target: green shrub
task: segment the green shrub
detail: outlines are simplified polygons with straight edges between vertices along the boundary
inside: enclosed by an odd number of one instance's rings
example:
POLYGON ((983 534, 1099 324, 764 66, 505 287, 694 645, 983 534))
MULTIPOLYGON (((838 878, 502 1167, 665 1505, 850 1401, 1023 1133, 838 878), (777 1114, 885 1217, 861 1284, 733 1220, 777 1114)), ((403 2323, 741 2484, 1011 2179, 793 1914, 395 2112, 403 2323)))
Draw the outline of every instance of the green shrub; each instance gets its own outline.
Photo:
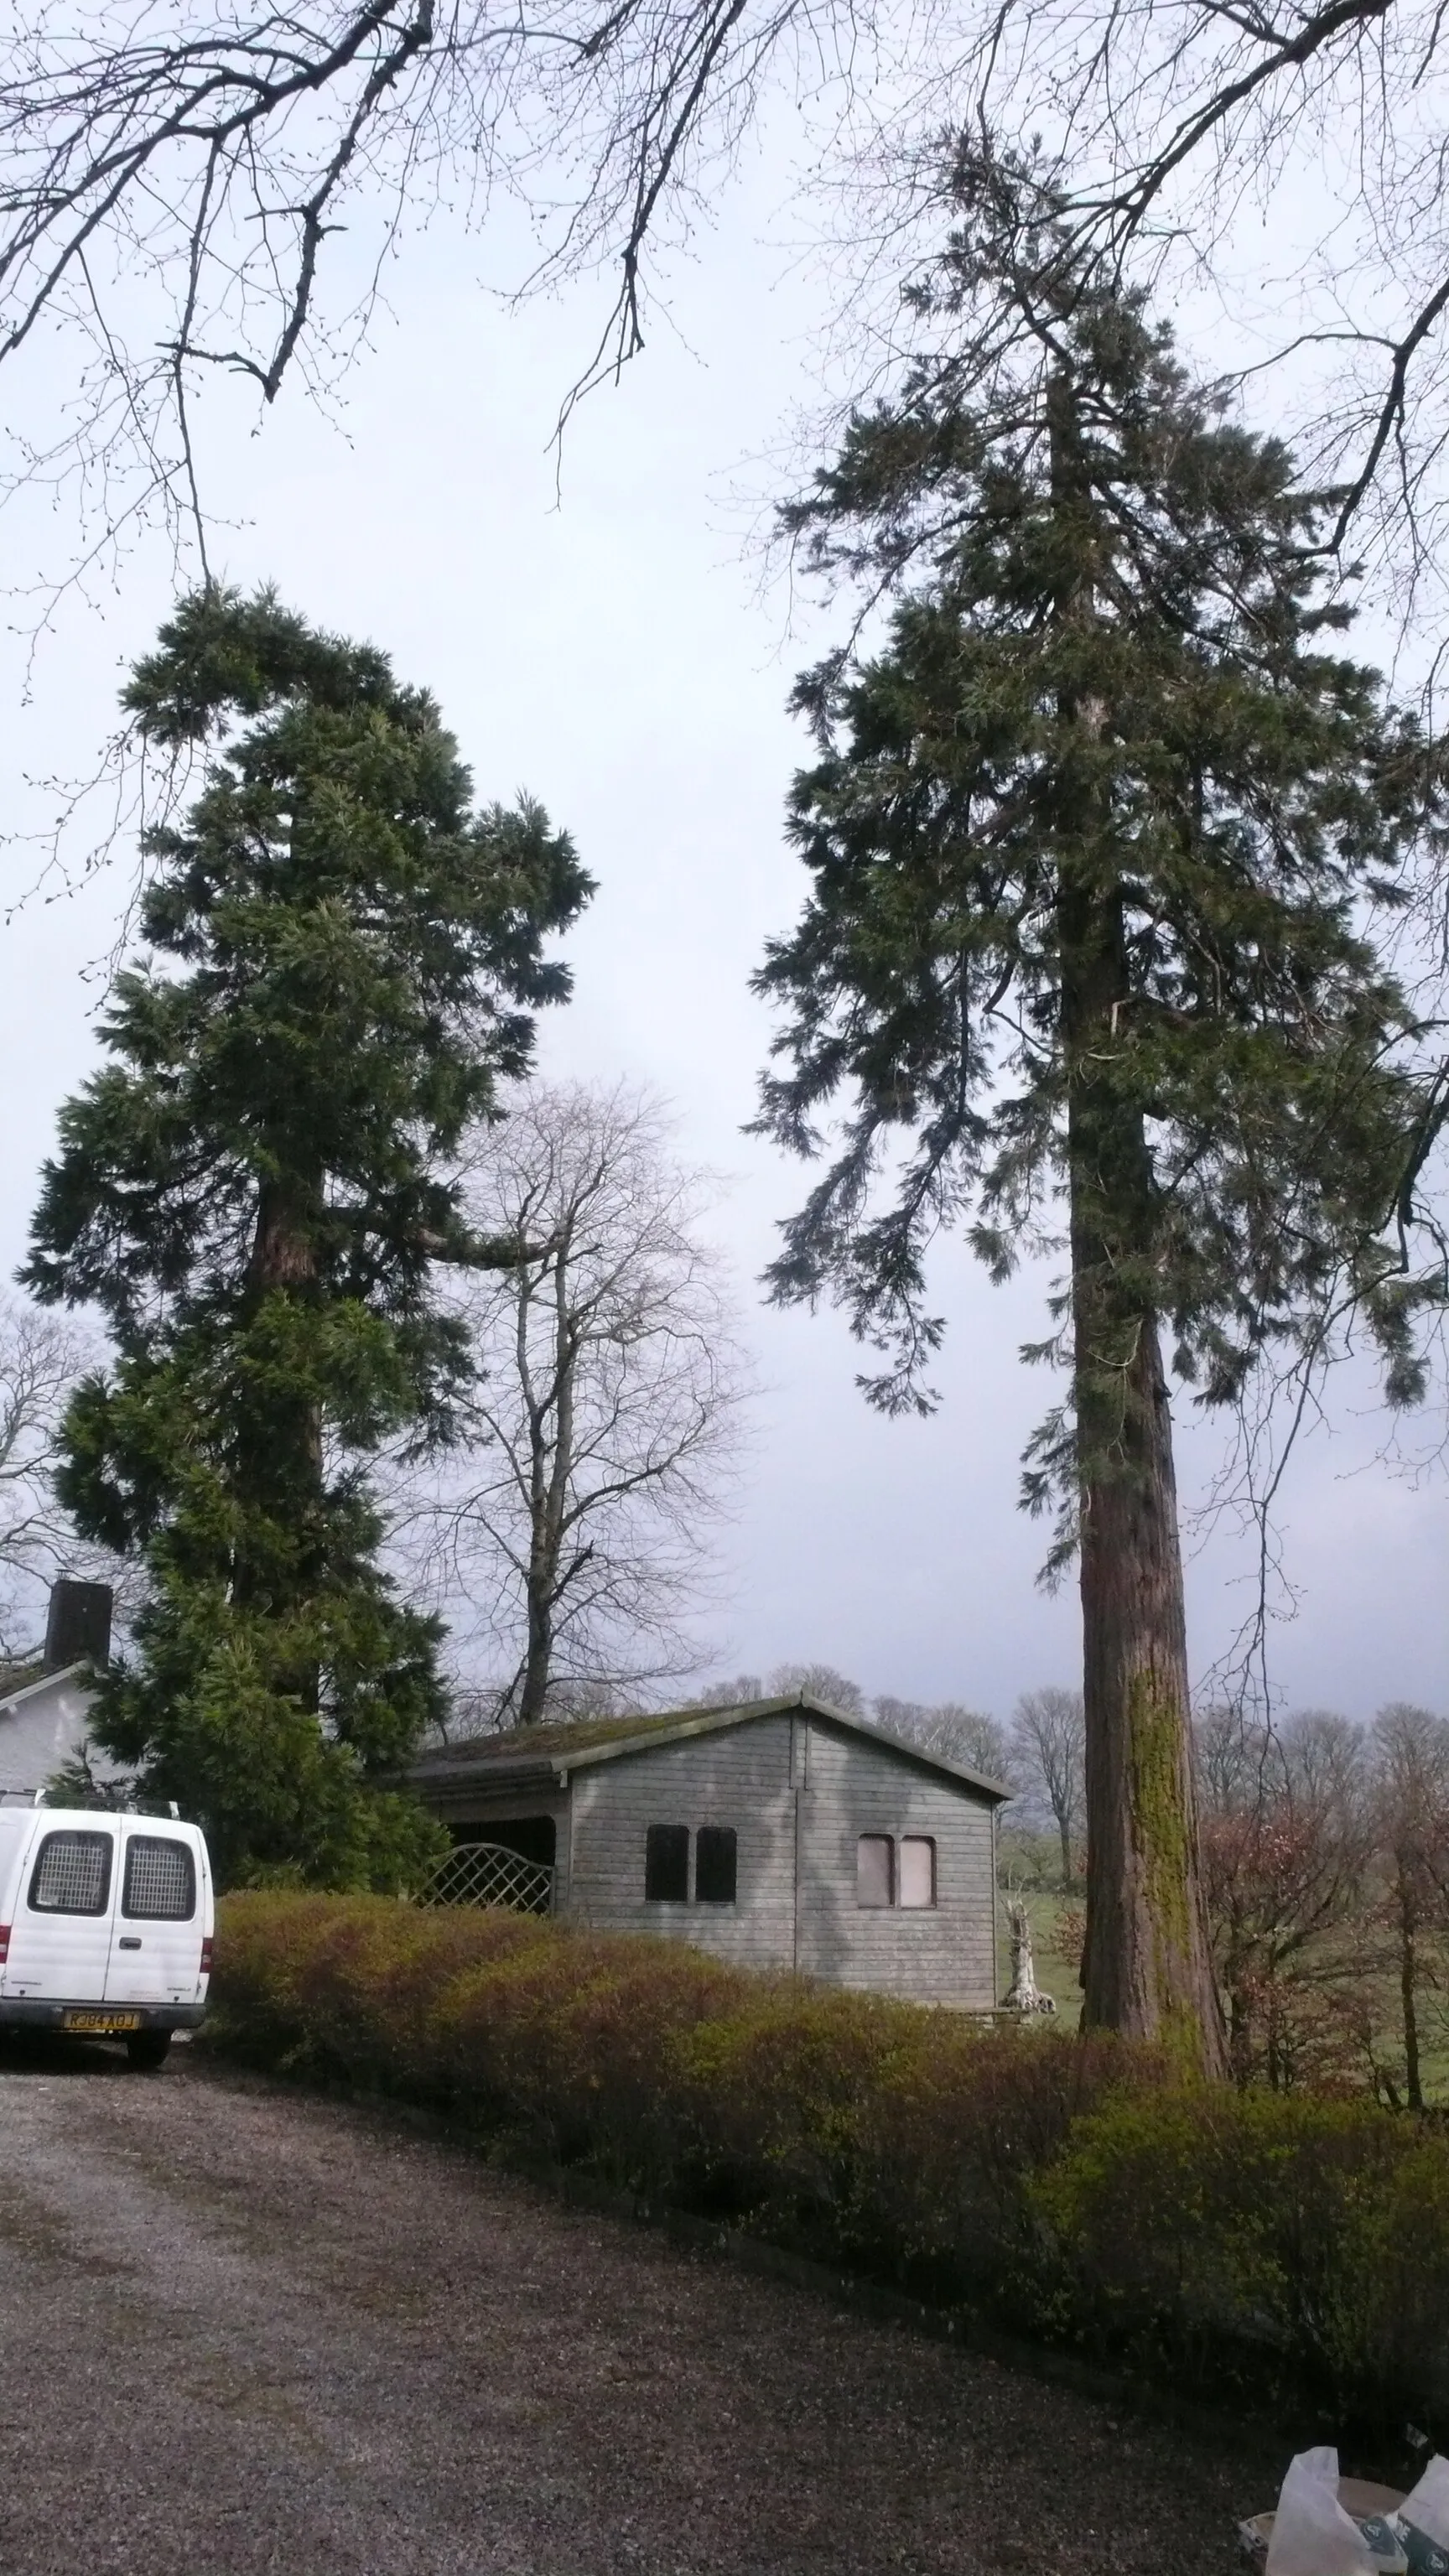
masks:
POLYGON ((1444 2416, 1449 2385, 1441 2349, 1449 2299, 1449 2135, 1361 2101, 1181 2088, 1153 2054, 1109 2039, 976 2025, 954 2014, 747 1973, 661 1940, 589 1933, 507 1913, 414 1909, 393 1900, 266 1892, 230 1895, 221 1907, 212 2037, 254 2061, 436 2105, 516 2154, 586 2165, 603 2180, 655 2199, 731 2217, 776 2242, 998 2319, 1210 2387, 1319 2396, 1359 2417, 1444 2416))
POLYGON ((1201 2372, 1229 2367, 1259 2377, 1270 2353, 1354 2410, 1387 2418, 1405 2407, 1443 2405, 1449 2391, 1442 2353, 1444 2317, 1449 2316, 1449 2146, 1441 2135, 1365 2102, 1326 2097, 1167 2089, 1115 2102, 1080 2120, 1057 2158, 1033 2178, 1029 2194, 1073 2279, 1076 2308, 1122 2342, 1196 2354, 1201 2372))

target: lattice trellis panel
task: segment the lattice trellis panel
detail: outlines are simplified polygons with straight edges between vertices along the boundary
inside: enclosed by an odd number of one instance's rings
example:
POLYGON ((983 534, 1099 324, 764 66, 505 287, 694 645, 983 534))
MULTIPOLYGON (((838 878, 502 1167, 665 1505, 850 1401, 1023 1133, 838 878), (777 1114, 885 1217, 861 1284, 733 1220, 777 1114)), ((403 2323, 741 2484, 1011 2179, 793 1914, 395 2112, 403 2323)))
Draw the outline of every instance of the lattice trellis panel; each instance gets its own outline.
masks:
POLYGON ((488 1843, 459 1845, 437 1868, 419 1896, 420 1903, 439 1906, 498 1907, 521 1913, 546 1914, 552 1910, 554 1871, 505 1847, 488 1843))

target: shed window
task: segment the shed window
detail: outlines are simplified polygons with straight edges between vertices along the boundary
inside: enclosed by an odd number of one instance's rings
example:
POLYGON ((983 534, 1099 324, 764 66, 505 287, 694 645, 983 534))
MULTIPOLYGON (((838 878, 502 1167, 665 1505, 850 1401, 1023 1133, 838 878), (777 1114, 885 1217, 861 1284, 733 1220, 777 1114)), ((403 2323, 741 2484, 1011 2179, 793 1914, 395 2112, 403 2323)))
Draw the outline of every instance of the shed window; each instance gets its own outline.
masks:
POLYGON ((857 1904, 862 1907, 890 1907, 893 1901, 894 1883, 894 1852, 890 1836, 862 1835, 857 1842, 857 1904))
POLYGON ((902 1908, 931 1908, 936 1902, 935 1871, 936 1853, 934 1839, 922 1837, 903 1837, 900 1844, 899 1865, 899 1903, 902 1908))
POLYGON ((732 1904, 737 1900, 737 1836, 734 1827, 704 1826, 697 1833, 695 1894, 697 1903, 732 1904))
POLYGON ((689 1828, 683 1825, 657 1824, 647 1827, 646 1842, 645 1897, 650 1902, 687 1903, 688 1896, 689 1828))
POLYGON ((29 1903, 31 1910, 98 1917, 108 1910, 114 1841, 111 1834, 88 1831, 55 1831, 44 1836, 30 1882, 29 1903))

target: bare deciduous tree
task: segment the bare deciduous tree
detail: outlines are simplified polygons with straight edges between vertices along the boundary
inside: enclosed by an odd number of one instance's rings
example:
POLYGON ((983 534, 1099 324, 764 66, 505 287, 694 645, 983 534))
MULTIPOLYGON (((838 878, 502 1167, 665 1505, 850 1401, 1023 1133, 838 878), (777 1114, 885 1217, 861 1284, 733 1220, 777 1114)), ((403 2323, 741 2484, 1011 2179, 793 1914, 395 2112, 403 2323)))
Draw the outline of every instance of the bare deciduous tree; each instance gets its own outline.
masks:
POLYGON ((1259 2079, 1280 2090, 1312 2073, 1340 2072, 1348 2057, 1362 2059, 1368 2009, 1364 1980, 1372 1970, 1362 1919, 1374 1837, 1365 1792, 1363 1737, 1360 1731, 1335 1711, 1305 1710, 1273 1729, 1226 1707, 1207 1712, 1194 1729, 1202 1797, 1201 1843, 1215 1966, 1226 1997, 1231 2070, 1240 2082, 1259 2079))
POLYGON ((762 1676, 745 1672, 706 1685, 704 1689, 685 1700, 683 1706, 703 1711, 736 1707, 766 1698, 768 1694, 762 1676))
POLYGON ((704 1180, 674 1165, 660 1104, 631 1089, 568 1085, 525 1092, 503 1125, 480 1136, 465 1186, 468 1222, 481 1237, 515 1247, 510 1268, 477 1275, 458 1294, 478 1377, 465 1408, 466 1454, 424 1516, 447 1597, 468 1604, 499 1679, 489 1699, 494 1723, 533 1723, 552 1705, 579 1713, 581 1698, 682 1673, 700 1661, 684 1625, 706 1582, 706 1546, 733 1461, 747 1385, 719 1263, 698 1232, 704 1180))
POLYGON ((1444 1976, 1444 1936, 1449 1930, 1449 1721, 1408 1703, 1392 1703, 1379 1713, 1371 1730, 1370 1755, 1372 1817, 1382 1876, 1378 1913, 1389 1940, 1402 2039, 1405 2098, 1410 2109, 1423 2109, 1423 1988, 1444 1976))
POLYGON ((1017 1704, 1012 1724, 1011 1753, 1014 1775, 1021 1780, 1024 1795, 1048 1811, 1060 1838, 1062 1886, 1071 1887, 1074 1875, 1074 1850, 1085 1828, 1085 1725, 1082 1693, 1058 1687, 1044 1687, 1022 1695, 1017 1704))
POLYGON ((701 1708, 734 1706, 765 1698, 781 1698, 801 1691, 852 1716, 869 1717, 884 1728, 950 1760, 1002 1782, 1010 1777, 1010 1756, 1004 1731, 993 1717, 957 1702, 924 1704, 885 1694, 870 1698, 859 1683, 826 1662, 785 1662, 773 1668, 766 1679, 748 1672, 710 1686, 686 1704, 701 1708))
POLYGON ((956 1702, 921 1704, 881 1695, 872 1702, 872 1713, 880 1724, 920 1744, 923 1749, 1003 1783, 1011 1777, 1011 1759, 1004 1730, 993 1716, 956 1702))
POLYGON ((367 328, 382 268, 407 230, 441 213, 481 218, 497 185, 530 204, 543 278, 603 261, 617 274, 615 306, 580 383, 610 371, 642 345, 645 255, 658 234, 679 236, 706 201, 706 175, 729 161, 752 114, 762 79, 787 37, 821 77, 834 29, 861 39, 867 15, 830 0, 545 0, 526 16, 479 1, 439 12, 430 0, 336 0, 287 16, 247 3, 222 13, 152 0, 124 9, 21 8, 0 48, 0 362, 45 341, 73 351, 63 398, 12 453, 16 477, 71 494, 92 556, 149 507, 192 521, 205 549, 192 430, 196 392, 219 378, 242 382, 269 405, 292 375, 313 391, 335 376, 367 328), (342 233, 352 234, 364 273, 326 280, 342 233))
POLYGON ((769 1675, 768 1690, 770 1696, 781 1697, 800 1692, 824 1701, 850 1715, 865 1715, 867 1707, 866 1695, 859 1684, 827 1663, 816 1661, 797 1663, 787 1662, 776 1666, 769 1675))
POLYGON ((29 1649, 43 1620, 44 1590, 62 1564, 80 1556, 53 1495, 51 1482, 60 1417, 84 1359, 77 1339, 64 1325, 16 1300, 0 1300, 0 1654, 8 1658, 29 1649))

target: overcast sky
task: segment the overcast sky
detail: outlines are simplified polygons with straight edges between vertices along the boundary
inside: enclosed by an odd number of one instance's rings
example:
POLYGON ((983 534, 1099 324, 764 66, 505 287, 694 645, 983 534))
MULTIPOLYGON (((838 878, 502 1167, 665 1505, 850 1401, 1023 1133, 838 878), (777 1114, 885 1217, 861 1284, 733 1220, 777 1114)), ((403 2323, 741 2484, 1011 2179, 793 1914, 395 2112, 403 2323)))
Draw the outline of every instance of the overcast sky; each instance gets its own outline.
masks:
MULTIPOLYGON (((1040 1279, 993 1290, 958 1244, 941 1248, 938 1297, 951 1322, 939 1412, 925 1424, 880 1421, 853 1390, 857 1354, 837 1318, 764 1311, 753 1283, 803 1182, 770 1147, 742 1136, 770 1026, 746 986, 767 937, 793 922, 804 883, 780 831, 784 790, 804 745, 784 710, 791 677, 832 622, 796 618, 744 543, 747 492, 767 489, 794 407, 812 402, 819 281, 759 244, 781 178, 766 161, 726 200, 716 233, 675 269, 671 311, 619 388, 594 396, 573 419, 557 495, 549 438, 559 400, 589 347, 597 294, 508 314, 479 287, 484 253, 439 223, 392 274, 393 305, 329 420, 295 386, 261 428, 223 391, 202 418, 203 467, 232 524, 214 541, 219 570, 245 585, 270 577, 299 612, 388 650, 400 675, 434 690, 487 798, 528 788, 573 832, 600 891, 570 946, 577 998, 541 1028, 545 1072, 645 1080, 676 1104, 682 1154, 731 1176, 715 1225, 733 1260, 762 1385, 753 1457, 723 1549, 724 1606, 710 1627, 719 1671, 827 1659, 877 1693, 966 1700, 1005 1717, 1020 1690, 1078 1678, 1076 1596, 1043 1597, 1033 1583, 1044 1534, 1014 1510, 1020 1446, 1055 1389, 1016 1352, 1043 1329, 1040 1279)), ((1333 1705, 1363 1717, 1389 1697, 1449 1705, 1449 1507, 1442 1475, 1387 1468, 1369 1386, 1349 1383, 1296 1460, 1278 1515, 1299 1613, 1273 1633, 1273 1680, 1288 1705, 1333 1705)), ((71 898, 31 903, 8 928, 0 1252, 18 1259, 57 1104, 95 1062, 93 1016, 129 882, 123 858, 71 898)), ((24 781, 84 772, 104 743, 124 667, 149 644, 169 598, 170 562, 161 541, 137 548, 119 585, 64 607, 27 680, 22 638, 7 645, 4 783, 10 817, 34 823, 49 806, 24 781)), ((1192 1558, 1189 1599, 1193 1670, 1205 1674, 1248 1610, 1256 1573, 1252 1548, 1225 1529, 1192 1558)), ((1220 1456, 1220 1433, 1179 1409, 1180 1469, 1188 1508, 1201 1499, 1220 1456)), ((42 560, 65 520, 34 503, 8 515, 11 566, 42 560)), ((39 349, 29 400, 64 381, 61 357, 39 349)), ((1410 1427, 1409 1448, 1433 1450, 1428 1422, 1410 1427)))

